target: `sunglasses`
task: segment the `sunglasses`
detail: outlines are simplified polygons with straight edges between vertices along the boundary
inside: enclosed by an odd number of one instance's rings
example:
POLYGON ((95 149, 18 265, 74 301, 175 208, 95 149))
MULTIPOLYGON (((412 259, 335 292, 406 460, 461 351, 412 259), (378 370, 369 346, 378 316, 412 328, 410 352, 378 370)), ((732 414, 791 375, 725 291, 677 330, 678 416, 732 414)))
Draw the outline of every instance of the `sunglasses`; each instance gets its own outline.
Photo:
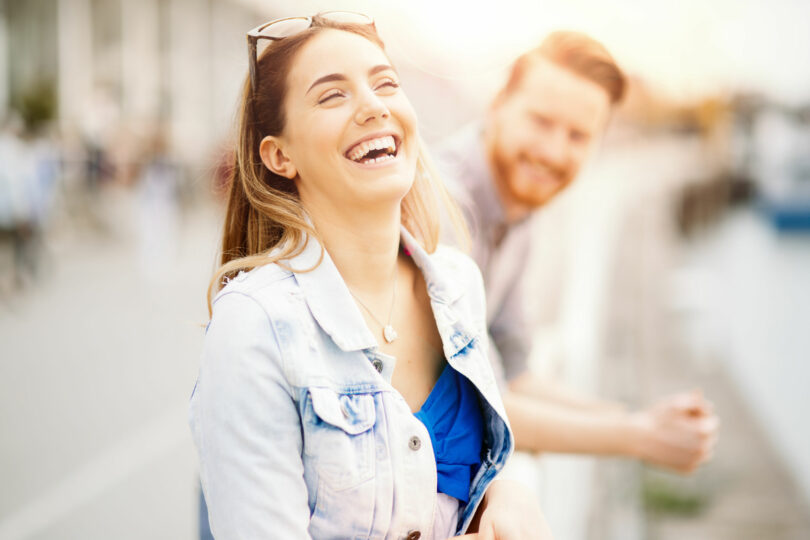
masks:
MULTIPOLYGON (((263 24, 251 30, 247 34, 249 61, 249 69, 251 85, 251 93, 257 86, 258 79, 257 72, 257 44, 259 40, 264 39, 276 41, 295 35, 308 29, 313 25, 314 17, 289 17, 277 19, 263 24)), ((343 24, 353 24, 370 25, 376 29, 373 18, 361 13, 349 11, 328 11, 317 14, 317 17, 328 21, 343 24)))

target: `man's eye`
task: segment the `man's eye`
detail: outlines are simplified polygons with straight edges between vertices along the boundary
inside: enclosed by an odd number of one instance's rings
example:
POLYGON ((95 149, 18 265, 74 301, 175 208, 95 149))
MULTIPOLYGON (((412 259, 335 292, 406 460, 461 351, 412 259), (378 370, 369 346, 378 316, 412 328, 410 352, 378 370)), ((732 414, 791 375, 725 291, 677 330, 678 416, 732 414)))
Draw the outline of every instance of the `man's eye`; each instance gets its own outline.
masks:
POLYGON ((339 91, 333 91, 323 96, 318 102, 318 104, 323 104, 333 99, 333 98, 342 97, 343 93, 339 91))

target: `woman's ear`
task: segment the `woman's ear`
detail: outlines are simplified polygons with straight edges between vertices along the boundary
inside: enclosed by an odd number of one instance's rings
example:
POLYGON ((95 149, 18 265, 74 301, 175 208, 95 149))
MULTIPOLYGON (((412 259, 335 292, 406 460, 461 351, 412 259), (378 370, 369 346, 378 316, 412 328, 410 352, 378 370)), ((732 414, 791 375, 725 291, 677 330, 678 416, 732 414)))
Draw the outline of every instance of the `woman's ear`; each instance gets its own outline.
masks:
POLYGON ((265 136, 260 143, 260 155, 263 163, 270 171, 274 173, 289 179, 293 179, 298 175, 297 170, 292 162, 284 152, 281 146, 281 141, 276 136, 265 136))

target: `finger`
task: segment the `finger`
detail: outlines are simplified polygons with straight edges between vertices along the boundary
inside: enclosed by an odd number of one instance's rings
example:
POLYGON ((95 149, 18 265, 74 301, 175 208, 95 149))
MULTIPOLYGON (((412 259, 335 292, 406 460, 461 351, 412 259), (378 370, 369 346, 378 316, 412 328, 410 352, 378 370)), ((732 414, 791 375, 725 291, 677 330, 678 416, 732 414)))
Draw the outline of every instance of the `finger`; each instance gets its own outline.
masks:
POLYGON ((477 534, 476 540, 497 540, 493 524, 486 520, 486 515, 482 519, 481 524, 479 530, 477 534))
POLYGON ((679 472, 686 472, 704 455, 703 446, 705 442, 692 431, 675 430, 658 439, 657 443, 644 460, 656 465, 679 472))
POLYGON ((658 402, 656 408, 660 411, 670 415, 700 416, 708 412, 707 411, 704 400, 699 396, 689 393, 682 393, 667 397, 658 402))
POLYGON ((500 521, 497 527, 493 526, 493 533, 492 540, 525 540, 532 537, 528 537, 522 534, 522 529, 521 524, 516 521, 500 521))
POLYGON ((690 416, 682 417, 671 419, 668 423, 661 426, 662 434, 667 433, 663 442, 686 448, 698 446, 706 440, 716 435, 719 427, 719 418, 712 416, 695 418, 690 416))
POLYGON ((709 438, 705 441, 703 446, 704 454, 713 452, 717 444, 718 438, 715 434, 709 438))
POLYGON ((696 429, 698 434, 704 439, 716 436, 719 426, 719 419, 714 416, 699 418, 695 424, 696 429))
POLYGON ((698 388, 692 391, 688 396, 688 399, 684 402, 686 403, 685 412, 692 416, 705 416, 711 414, 714 406, 704 397, 702 390, 698 388))
POLYGON ((684 412, 693 416, 709 415, 713 413, 714 409, 713 403, 706 399, 701 389, 697 388, 688 393, 676 394, 672 399, 672 405, 684 412))

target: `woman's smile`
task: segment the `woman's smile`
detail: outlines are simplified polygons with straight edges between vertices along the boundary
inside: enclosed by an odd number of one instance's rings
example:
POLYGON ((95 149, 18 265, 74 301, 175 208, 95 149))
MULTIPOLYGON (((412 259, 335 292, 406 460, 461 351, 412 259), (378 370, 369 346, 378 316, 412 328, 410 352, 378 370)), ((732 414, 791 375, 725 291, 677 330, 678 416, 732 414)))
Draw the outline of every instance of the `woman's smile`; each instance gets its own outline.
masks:
POLYGON ((400 137, 393 133, 377 133, 366 136, 352 145, 348 150, 344 152, 344 156, 351 161, 365 168, 373 168, 386 166, 392 164, 397 158, 399 154, 400 137))

